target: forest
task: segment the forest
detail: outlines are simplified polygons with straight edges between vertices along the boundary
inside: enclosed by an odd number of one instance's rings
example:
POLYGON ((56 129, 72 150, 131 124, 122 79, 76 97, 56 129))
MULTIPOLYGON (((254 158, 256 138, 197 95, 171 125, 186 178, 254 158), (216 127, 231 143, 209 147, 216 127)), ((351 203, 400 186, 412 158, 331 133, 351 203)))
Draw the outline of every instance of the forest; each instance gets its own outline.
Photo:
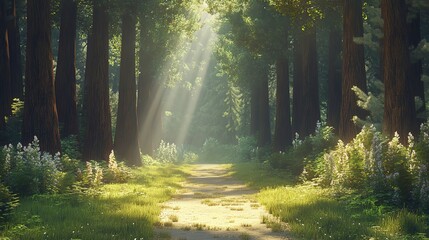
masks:
POLYGON ((72 0, 0 0, 0 239, 367 239, 429 239, 429 46, 429 0, 72 0), (239 219, 239 215, 254 218, 254 223, 239 219), (194 204, 188 209, 181 199, 187 199, 194 204), (233 215, 208 215, 216 208, 215 212, 233 215), (205 216, 197 222, 188 219, 205 216))

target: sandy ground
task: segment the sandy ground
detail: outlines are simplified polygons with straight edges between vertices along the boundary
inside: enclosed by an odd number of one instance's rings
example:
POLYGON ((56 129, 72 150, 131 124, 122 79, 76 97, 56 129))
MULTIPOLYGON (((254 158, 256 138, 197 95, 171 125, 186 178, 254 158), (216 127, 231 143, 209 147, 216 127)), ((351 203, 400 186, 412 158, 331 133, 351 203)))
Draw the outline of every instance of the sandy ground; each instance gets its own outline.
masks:
POLYGON ((250 189, 240 182, 231 178, 225 165, 217 164, 197 164, 187 182, 184 183, 184 187, 174 198, 163 205, 163 210, 160 217, 161 221, 156 230, 156 239, 187 240, 233 239, 246 240, 251 239, 266 240, 289 239, 287 231, 287 226, 276 221, 274 217, 268 214, 263 207, 257 203, 255 196, 256 191, 250 189), (262 223, 262 218, 277 222, 276 228, 281 231, 274 231, 262 223))

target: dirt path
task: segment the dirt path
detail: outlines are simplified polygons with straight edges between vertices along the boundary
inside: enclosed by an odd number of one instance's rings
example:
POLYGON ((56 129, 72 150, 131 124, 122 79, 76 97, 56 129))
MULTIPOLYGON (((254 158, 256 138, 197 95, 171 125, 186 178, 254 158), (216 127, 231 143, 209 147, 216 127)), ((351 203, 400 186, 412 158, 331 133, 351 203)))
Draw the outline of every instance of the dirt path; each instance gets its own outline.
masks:
POLYGON ((272 222, 274 218, 265 211, 263 207, 259 205, 255 199, 255 195, 256 191, 250 189, 240 182, 230 177, 228 169, 225 165, 217 164, 200 164, 196 166, 187 182, 184 185, 184 189, 173 199, 165 203, 164 208, 161 214, 161 226, 156 229, 156 239, 187 240, 234 239, 246 240, 251 239, 266 240, 289 239, 285 224, 280 224, 277 220, 275 227, 278 231, 274 232, 265 225, 261 223, 263 219, 268 219, 272 222))

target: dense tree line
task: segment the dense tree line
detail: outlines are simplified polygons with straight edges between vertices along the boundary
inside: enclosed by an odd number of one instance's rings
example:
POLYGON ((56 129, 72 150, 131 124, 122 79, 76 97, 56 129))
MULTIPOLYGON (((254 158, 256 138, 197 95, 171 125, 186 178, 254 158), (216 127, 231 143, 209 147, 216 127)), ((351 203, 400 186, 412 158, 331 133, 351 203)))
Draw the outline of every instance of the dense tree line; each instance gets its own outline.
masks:
MULTIPOLYGON (((238 136, 247 135, 254 136, 259 147, 270 147, 276 151, 284 151, 291 145, 295 133, 304 138, 314 133, 317 123, 322 121, 333 127, 339 138, 347 142, 352 140, 360 130, 355 118, 365 119, 373 113, 358 104, 358 97, 352 87, 357 87, 364 93, 379 91, 373 87, 377 77, 384 85, 381 96, 384 107, 382 129, 388 136, 398 132, 404 144, 408 133, 418 134, 419 125, 426 118, 425 87, 421 78, 427 71, 426 33, 420 30, 427 28, 428 5, 425 1, 386 0, 300 1, 261 0, 241 1, 210 1, 208 5, 198 0, 182 2, 170 1, 60 0, 29 1, 17 5, 16 0, 5 0, 0 3, 0 66, 1 76, 0 129, 6 130, 7 119, 11 117, 13 98, 19 98, 24 101, 21 141, 28 144, 37 134, 42 150, 54 153, 61 150, 60 137, 78 136, 84 160, 106 160, 113 149, 118 159, 125 160, 132 165, 140 164, 140 153, 152 155, 162 138, 167 139, 171 126, 163 126, 165 101, 170 93, 168 86, 189 81, 196 85, 200 76, 188 73, 191 65, 200 66, 202 59, 183 61, 186 50, 194 51, 198 49, 187 44, 201 26, 200 15, 203 10, 217 16, 217 42, 205 77, 207 81, 201 87, 204 96, 197 103, 191 129, 184 143, 200 145, 208 137, 215 137, 227 142, 235 142, 238 136), (119 94, 117 112, 111 112, 111 88, 119 94), (16 12, 26 13, 26 23, 22 22, 16 12), (25 66, 21 61, 21 49, 25 49, 25 66), (222 126, 213 131, 207 123, 222 126), (208 120, 214 112, 218 121, 213 122, 208 120), (118 46, 111 46, 114 39, 120 39, 118 46), (367 32, 382 31, 377 37, 367 32), (58 52, 53 52, 54 46, 58 40, 58 52), (20 35, 26 36, 23 45, 20 35), (17 6, 26 9, 17 12, 17 6), (118 59, 111 61, 115 53, 118 59), (25 78, 20 70, 25 69, 25 78)), ((186 116, 176 110, 176 128, 186 116)))

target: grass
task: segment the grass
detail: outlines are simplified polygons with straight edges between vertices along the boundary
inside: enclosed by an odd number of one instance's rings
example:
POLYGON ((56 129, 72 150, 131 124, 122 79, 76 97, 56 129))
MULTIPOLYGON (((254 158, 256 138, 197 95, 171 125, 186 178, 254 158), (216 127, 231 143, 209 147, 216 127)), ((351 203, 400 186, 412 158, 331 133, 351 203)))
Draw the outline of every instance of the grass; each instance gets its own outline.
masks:
MULTIPOLYGON (((231 166, 235 177, 247 182, 249 186, 260 189, 257 199, 267 210, 282 222, 287 223, 287 229, 296 237, 304 239, 414 239, 428 239, 423 232, 428 231, 427 221, 424 217, 402 210, 385 217, 381 215, 367 214, 368 210, 364 206, 351 208, 343 201, 336 199, 330 190, 311 185, 296 184, 287 172, 283 174, 279 171, 274 171, 259 164, 247 163, 231 166)), ((282 226, 266 218, 265 222, 274 229, 282 226)))
POLYGON ((21 239, 91 239, 95 240, 102 239, 150 239, 154 237, 153 226, 158 220, 161 209, 160 203, 168 200, 180 186, 179 183, 186 178, 189 167, 183 166, 167 165, 163 166, 150 166, 132 170, 134 177, 129 183, 104 185, 100 190, 100 194, 91 196, 74 194, 56 195, 42 195, 23 199, 13 219, 0 234, 0 238, 21 239))

